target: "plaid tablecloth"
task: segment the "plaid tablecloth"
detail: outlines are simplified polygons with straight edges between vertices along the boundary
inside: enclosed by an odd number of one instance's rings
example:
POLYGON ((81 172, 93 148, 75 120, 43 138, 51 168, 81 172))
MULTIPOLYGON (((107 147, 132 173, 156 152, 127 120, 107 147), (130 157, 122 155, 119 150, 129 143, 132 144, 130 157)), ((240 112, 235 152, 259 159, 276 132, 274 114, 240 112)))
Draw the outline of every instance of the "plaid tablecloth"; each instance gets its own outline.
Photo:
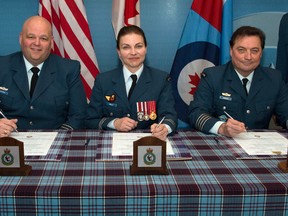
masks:
POLYGON ((167 161, 167 167, 170 175, 136 176, 129 176, 131 162, 127 161, 103 162, 99 161, 95 162, 98 144, 107 145, 111 142, 107 132, 97 131, 74 131, 71 135, 71 140, 66 143, 67 147, 60 161, 39 162, 33 161, 28 162, 32 167, 31 175, 24 177, 0 177, 0 215, 99 215, 103 214, 110 215, 226 215, 288 215, 288 199, 287 195, 288 183, 288 175, 277 168, 278 159, 260 160, 240 160, 235 157, 226 144, 231 139, 221 139, 221 142, 216 142, 213 136, 193 131, 179 131, 170 139, 182 145, 186 145, 192 157, 190 161, 167 161), (83 145, 88 137, 93 140, 88 146, 83 145))

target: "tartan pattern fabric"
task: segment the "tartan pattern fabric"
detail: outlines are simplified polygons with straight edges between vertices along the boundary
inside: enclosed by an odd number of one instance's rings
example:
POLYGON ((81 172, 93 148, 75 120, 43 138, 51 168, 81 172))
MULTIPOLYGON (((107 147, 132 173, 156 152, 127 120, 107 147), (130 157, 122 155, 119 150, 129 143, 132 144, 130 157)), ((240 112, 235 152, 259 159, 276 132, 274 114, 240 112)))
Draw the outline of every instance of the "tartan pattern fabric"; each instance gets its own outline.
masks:
POLYGON ((287 193, 288 187, 287 175, 277 168, 280 159, 258 160, 240 160, 235 157, 226 144, 229 139, 223 139, 218 143, 214 140, 214 136, 208 135, 198 132, 180 130, 171 138, 175 143, 185 144, 192 157, 192 160, 180 161, 167 161, 167 167, 170 175, 157 175, 129 176, 131 161, 96 162, 95 157, 97 153, 97 144, 102 143, 107 144, 107 138, 112 134, 102 131, 72 131, 71 142, 67 142, 65 151, 60 161, 44 161, 38 162, 34 161, 26 162, 32 166, 32 170, 28 177, 0 177, 0 200, 1 216, 10 215, 120 215, 266 215, 288 215, 287 193), (83 145, 88 137, 91 141, 88 146, 83 145))

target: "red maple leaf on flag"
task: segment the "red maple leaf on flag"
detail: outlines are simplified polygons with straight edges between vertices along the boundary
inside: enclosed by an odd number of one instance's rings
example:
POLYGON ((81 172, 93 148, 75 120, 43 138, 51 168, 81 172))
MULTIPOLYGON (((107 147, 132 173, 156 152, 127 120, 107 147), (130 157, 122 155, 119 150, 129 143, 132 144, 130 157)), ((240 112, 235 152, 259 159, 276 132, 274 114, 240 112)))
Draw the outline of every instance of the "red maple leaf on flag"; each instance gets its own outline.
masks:
POLYGON ((125 2, 124 20, 125 25, 127 26, 131 25, 128 22, 129 19, 135 17, 137 16, 135 15, 139 15, 138 11, 136 9, 136 5, 138 1, 138 0, 130 0, 125 2))
POLYGON ((194 95, 198 85, 200 81, 200 77, 199 76, 196 72, 194 75, 189 75, 190 81, 188 82, 194 86, 192 87, 191 88, 191 92, 190 90, 189 94, 194 95))

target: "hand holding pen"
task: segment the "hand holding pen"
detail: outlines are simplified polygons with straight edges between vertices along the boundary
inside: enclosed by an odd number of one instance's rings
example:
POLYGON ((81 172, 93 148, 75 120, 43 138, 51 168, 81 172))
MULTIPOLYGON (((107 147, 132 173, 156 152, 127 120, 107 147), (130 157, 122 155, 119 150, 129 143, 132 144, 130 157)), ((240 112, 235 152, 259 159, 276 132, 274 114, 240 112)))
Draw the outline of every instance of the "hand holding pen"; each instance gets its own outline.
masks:
POLYGON ((164 116, 157 125, 156 128, 158 128, 162 123, 165 119, 165 116, 164 116))
POLYGON ((225 111, 224 110, 225 115, 229 118, 226 123, 223 123, 220 127, 219 126, 218 133, 229 137, 233 137, 240 133, 245 132, 247 132, 245 126, 246 125, 242 122, 235 120, 230 114, 225 111))
POLYGON ((0 121, 0 137, 5 137, 10 135, 12 131, 18 132, 17 129, 17 124, 16 126, 17 120, 18 119, 7 119, 7 118, 1 110, 0 109, 0 114, 3 118, 0 121))
POLYGON ((151 126, 151 131, 152 135, 160 139, 165 141, 167 137, 168 133, 168 131, 167 127, 163 124, 162 124, 165 119, 165 115, 160 121, 157 125, 156 123, 152 125, 151 126))

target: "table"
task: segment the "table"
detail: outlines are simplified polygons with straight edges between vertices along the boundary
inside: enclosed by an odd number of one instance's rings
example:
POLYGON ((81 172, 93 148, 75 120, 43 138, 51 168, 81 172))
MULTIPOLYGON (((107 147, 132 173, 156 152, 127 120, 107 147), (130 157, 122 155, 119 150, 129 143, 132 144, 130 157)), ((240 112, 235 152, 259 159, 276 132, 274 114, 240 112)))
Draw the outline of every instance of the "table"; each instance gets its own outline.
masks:
POLYGON ((28 162, 32 167, 31 175, 23 177, 0 177, 0 211, 1 215, 116 215, 230 215, 288 215, 288 174, 282 172, 276 167, 280 159, 258 160, 241 160, 236 158, 227 147, 226 142, 231 142, 231 139, 222 139, 216 142, 213 136, 194 131, 179 130, 171 139, 177 143, 186 144, 191 154, 193 160, 185 161, 167 161, 167 167, 170 175, 136 176, 130 176, 129 171, 131 162, 127 161, 103 162, 95 161, 95 155, 97 151, 97 143, 106 144, 111 141, 111 132, 95 131, 72 131, 71 136, 71 141, 65 143, 67 147, 60 162, 28 162), (94 141, 85 147, 84 142, 92 132, 94 141))

